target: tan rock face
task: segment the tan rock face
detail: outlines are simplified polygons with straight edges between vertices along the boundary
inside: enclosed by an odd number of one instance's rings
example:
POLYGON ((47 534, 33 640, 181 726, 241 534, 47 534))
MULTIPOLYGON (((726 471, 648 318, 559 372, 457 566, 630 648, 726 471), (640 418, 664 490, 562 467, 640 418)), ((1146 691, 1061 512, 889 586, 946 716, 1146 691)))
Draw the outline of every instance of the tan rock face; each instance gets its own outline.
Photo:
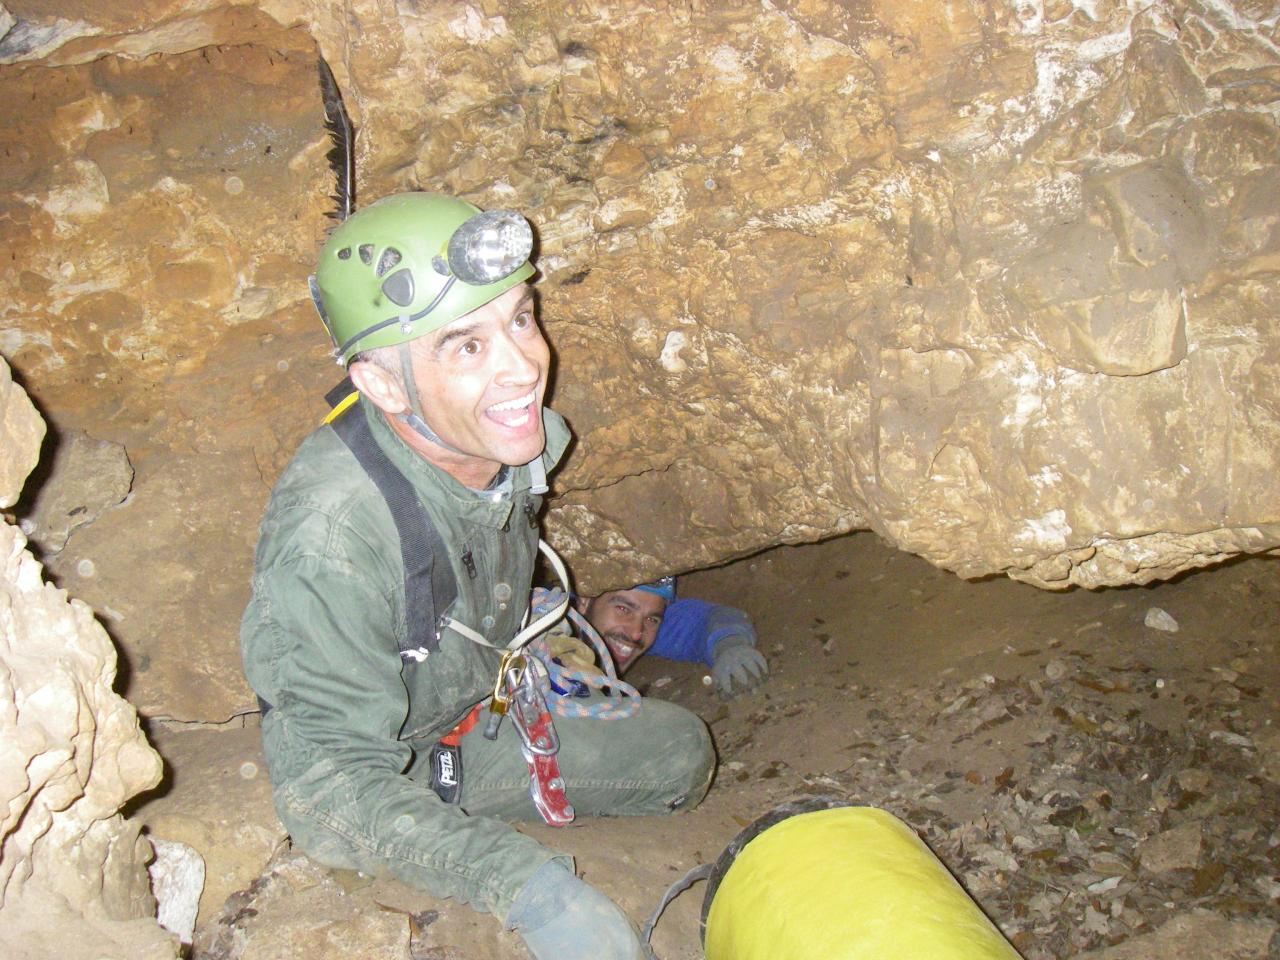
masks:
POLYGON ((8 364, 0 360, 0 432, 7 440, 5 455, 0 458, 0 507, 10 507, 17 501, 24 481, 36 464, 45 431, 45 426, 22 388, 15 384, 8 364))
MULTIPOLYGON (((258 520, 272 481, 324 410, 321 394, 337 377, 306 296, 305 277, 323 228, 319 212, 328 189, 313 57, 293 49, 308 37, 276 27, 256 34, 263 44, 198 49, 144 60, 114 57, 56 70, 24 64, 1 69, 6 90, 26 103, 4 105, 4 145, 16 162, 4 165, 7 260, 3 275, 7 315, 0 323, 0 352, 10 359, 62 440, 80 433, 124 447, 135 474, 130 500, 76 531, 59 554, 42 557, 59 583, 90 604, 126 650, 128 696, 148 715, 220 719, 251 702, 239 665, 235 636, 247 593, 258 520)), ((42 518, 32 513, 34 535, 44 544, 42 518)))
POLYGON ((346 63, 365 122, 368 179, 376 192, 411 184, 469 192, 490 203, 520 201, 541 227, 545 318, 561 360, 556 399, 581 437, 548 524, 587 589, 868 525, 903 547, 969 577, 1001 572, 1045 586, 1132 584, 1277 544, 1276 417, 1274 333, 1276 222, 1267 185, 1277 185, 1273 37, 1244 10, 1134 11, 1127 5, 849 5, 811 1, 768 5, 481 6, 388 21, 375 5, 356 6, 357 21, 389 42, 372 46, 322 34, 321 47, 346 63), (417 138, 403 153, 395 145, 408 128, 417 138))
MULTIPOLYGON (((162 764, 141 733, 134 708, 112 691, 117 657, 109 639, 86 605, 44 581, 39 565, 24 548, 25 540, 15 525, 0 523, 0 800, 5 811, 0 837, 0 954, 27 957, 96 957, 115 952, 149 958, 176 957, 176 947, 153 920, 155 910, 145 866, 152 850, 137 828, 117 813, 127 799, 159 782, 162 764)), ((8 366, 0 360, 0 446, 17 462, 27 462, 38 450, 43 425, 22 392, 8 380, 8 366)))
POLYGON ((251 706, 235 658, 235 630, 262 502, 333 379, 303 282, 323 233, 324 145, 311 58, 316 43, 336 72, 358 123, 361 197, 410 188, 443 189, 525 211, 539 228, 542 314, 559 361, 553 399, 580 441, 558 479, 547 527, 586 591, 722 561, 768 546, 866 528, 967 578, 1002 573, 1046 587, 1138 583, 1280 545, 1280 335, 1277 331, 1280 199, 1277 39, 1257 5, 999 4, 778 0, 772 4, 351 2, 341 16, 315 0, 281 0, 252 7, 156 0, 132 13, 11 8, 22 40, 0 43, 6 225, 15 255, 0 269, 7 305, 0 343, 55 424, 124 444, 138 474, 129 503, 76 532, 51 569, 101 610, 130 652, 130 689, 146 713, 209 718, 251 706), (105 558, 126 543, 138 544, 118 567, 105 558))

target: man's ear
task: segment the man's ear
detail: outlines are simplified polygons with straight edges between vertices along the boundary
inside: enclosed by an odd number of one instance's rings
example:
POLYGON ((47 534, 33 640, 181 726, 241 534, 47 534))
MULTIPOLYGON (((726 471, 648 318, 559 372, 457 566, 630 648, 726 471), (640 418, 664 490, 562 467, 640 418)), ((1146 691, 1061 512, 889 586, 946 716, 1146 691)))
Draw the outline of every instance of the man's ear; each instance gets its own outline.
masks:
POLYGON ((590 606, 590 599, 576 595, 573 600, 574 606, 578 613, 587 618, 587 613, 590 606))
POLYGON ((348 372, 353 384, 363 397, 367 398, 377 407, 389 416, 393 416, 406 412, 409 408, 408 400, 399 376, 370 361, 357 361, 350 366, 348 372))

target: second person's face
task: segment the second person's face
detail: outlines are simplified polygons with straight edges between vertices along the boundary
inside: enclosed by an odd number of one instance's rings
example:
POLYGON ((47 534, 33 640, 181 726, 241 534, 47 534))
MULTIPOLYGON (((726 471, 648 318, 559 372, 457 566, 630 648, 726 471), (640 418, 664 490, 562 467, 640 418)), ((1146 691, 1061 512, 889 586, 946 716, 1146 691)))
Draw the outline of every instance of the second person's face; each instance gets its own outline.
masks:
POLYGON ((583 614, 598 632, 612 656, 619 673, 626 669, 654 643, 667 603, 665 599, 649 591, 636 589, 605 593, 588 602, 583 614))

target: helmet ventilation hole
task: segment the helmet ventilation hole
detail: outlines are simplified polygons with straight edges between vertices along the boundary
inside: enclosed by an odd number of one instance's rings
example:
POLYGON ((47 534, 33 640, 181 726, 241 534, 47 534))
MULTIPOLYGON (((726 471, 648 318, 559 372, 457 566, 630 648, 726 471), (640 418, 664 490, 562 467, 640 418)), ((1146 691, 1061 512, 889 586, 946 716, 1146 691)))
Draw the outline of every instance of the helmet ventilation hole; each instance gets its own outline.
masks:
POLYGON ((375 272, 376 276, 380 278, 384 276, 393 268, 400 263, 402 257, 399 251, 393 247, 389 247, 384 250, 379 258, 375 272))
POLYGON ((372 264, 373 256, 373 244, 361 244, 358 248, 358 253, 361 260, 367 266, 372 264))
POLYGON ((349 260, 351 256, 351 247, 344 247, 337 251, 336 255, 339 260, 349 260))

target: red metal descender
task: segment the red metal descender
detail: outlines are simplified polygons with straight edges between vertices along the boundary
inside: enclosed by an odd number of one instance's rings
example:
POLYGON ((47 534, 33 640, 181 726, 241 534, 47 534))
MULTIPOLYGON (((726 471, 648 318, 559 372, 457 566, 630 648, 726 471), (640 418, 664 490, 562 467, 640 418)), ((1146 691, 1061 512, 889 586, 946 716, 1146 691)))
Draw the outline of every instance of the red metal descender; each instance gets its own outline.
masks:
POLYGON ((563 826, 573 821, 575 813, 566 796, 565 785, 556 757, 560 744, 543 692, 537 681, 538 660, 530 656, 523 670, 511 670, 506 673, 511 718, 521 741, 521 751, 530 768, 530 795, 540 815, 549 826, 563 826))

